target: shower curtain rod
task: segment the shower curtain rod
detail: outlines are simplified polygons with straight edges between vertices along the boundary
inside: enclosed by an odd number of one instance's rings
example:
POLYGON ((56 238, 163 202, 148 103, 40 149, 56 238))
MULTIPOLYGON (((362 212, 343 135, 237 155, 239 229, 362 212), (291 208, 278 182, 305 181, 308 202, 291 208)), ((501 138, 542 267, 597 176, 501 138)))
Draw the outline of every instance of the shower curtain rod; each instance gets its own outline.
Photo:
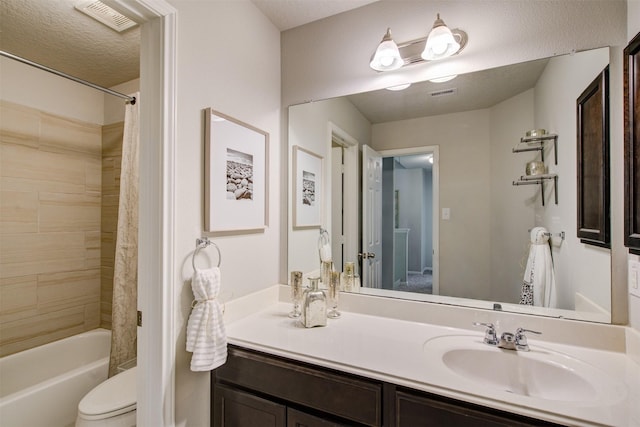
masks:
POLYGON ((45 71, 76 82, 93 88, 114 96, 116 96, 125 99, 133 105, 136 101, 136 98, 121 93, 95 84, 70 75, 29 60, 13 54, 0 50, 0 55, 37 68, 45 71))

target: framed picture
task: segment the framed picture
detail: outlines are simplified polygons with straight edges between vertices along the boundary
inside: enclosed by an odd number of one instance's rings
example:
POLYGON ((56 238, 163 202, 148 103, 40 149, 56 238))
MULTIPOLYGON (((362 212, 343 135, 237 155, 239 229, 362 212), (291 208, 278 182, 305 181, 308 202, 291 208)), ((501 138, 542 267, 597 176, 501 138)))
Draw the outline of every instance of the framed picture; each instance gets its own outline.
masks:
POLYGON ((293 228, 307 228, 320 227, 322 220, 323 188, 322 190, 322 166, 323 161, 322 157, 298 146, 293 146, 293 172, 294 176, 293 183, 293 228))
POLYGON ((607 66, 577 99, 577 188, 578 192, 577 237, 584 243, 602 247, 610 248, 610 217, 609 152, 609 69, 607 66))
POLYGON ((624 237, 625 244, 633 254, 640 255, 640 33, 638 33, 624 50, 623 56, 624 60, 624 148, 625 163, 624 170, 625 203, 624 208, 624 237))
POLYGON ((269 137, 268 133, 209 108, 206 108, 205 116, 205 231, 212 232, 263 230, 268 224, 268 169, 269 137))

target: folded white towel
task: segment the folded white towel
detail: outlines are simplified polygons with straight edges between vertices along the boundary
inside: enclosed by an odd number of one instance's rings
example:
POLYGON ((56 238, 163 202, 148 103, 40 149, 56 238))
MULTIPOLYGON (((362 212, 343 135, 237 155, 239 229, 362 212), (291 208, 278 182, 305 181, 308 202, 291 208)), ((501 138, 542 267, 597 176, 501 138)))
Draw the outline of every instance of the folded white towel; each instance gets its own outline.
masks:
POLYGON ((193 353, 190 367, 192 371, 205 371, 212 370, 225 363, 227 356, 227 341, 221 307, 217 299, 220 288, 220 271, 218 267, 203 270, 195 269, 192 279, 192 287, 194 298, 192 311, 187 324, 186 350, 193 353))

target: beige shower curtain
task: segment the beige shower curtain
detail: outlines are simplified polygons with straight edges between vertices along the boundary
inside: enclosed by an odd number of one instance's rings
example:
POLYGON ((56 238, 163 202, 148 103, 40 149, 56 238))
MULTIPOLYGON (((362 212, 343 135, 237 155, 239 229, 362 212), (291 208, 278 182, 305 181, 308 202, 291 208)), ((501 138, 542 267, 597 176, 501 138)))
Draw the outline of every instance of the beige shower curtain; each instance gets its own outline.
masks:
POLYGON ((118 365, 136 358, 137 336, 137 271, 138 249, 138 176, 139 126, 138 122, 139 110, 139 93, 134 94, 137 101, 135 104, 126 103, 120 184, 120 189, 114 271, 112 317, 112 332, 109 371, 109 377, 116 375, 118 365))

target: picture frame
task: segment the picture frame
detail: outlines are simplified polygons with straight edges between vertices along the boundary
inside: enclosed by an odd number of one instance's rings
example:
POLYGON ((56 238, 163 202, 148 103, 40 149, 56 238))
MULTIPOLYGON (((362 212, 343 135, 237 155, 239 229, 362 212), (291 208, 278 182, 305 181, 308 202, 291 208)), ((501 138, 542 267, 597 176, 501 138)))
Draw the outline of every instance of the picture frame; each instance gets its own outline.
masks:
POLYGON ((624 189, 625 193, 624 200, 624 245, 629 248, 629 252, 636 255, 640 255, 640 65, 640 32, 630 42, 623 52, 624 94, 624 189))
POLYGON ((205 131, 204 228, 206 232, 231 232, 264 230, 268 225, 269 156, 269 133, 210 108, 205 108, 205 131))
POLYGON ((609 123, 609 67, 607 66, 587 87, 576 101, 577 107, 577 193, 578 197, 577 212, 577 236, 582 243, 608 248, 611 248, 610 222, 609 123))
POLYGON ((323 189, 323 158, 315 153, 296 145, 293 148, 292 158, 293 172, 294 177, 293 182, 293 227, 299 229, 320 227, 322 223, 323 189))

